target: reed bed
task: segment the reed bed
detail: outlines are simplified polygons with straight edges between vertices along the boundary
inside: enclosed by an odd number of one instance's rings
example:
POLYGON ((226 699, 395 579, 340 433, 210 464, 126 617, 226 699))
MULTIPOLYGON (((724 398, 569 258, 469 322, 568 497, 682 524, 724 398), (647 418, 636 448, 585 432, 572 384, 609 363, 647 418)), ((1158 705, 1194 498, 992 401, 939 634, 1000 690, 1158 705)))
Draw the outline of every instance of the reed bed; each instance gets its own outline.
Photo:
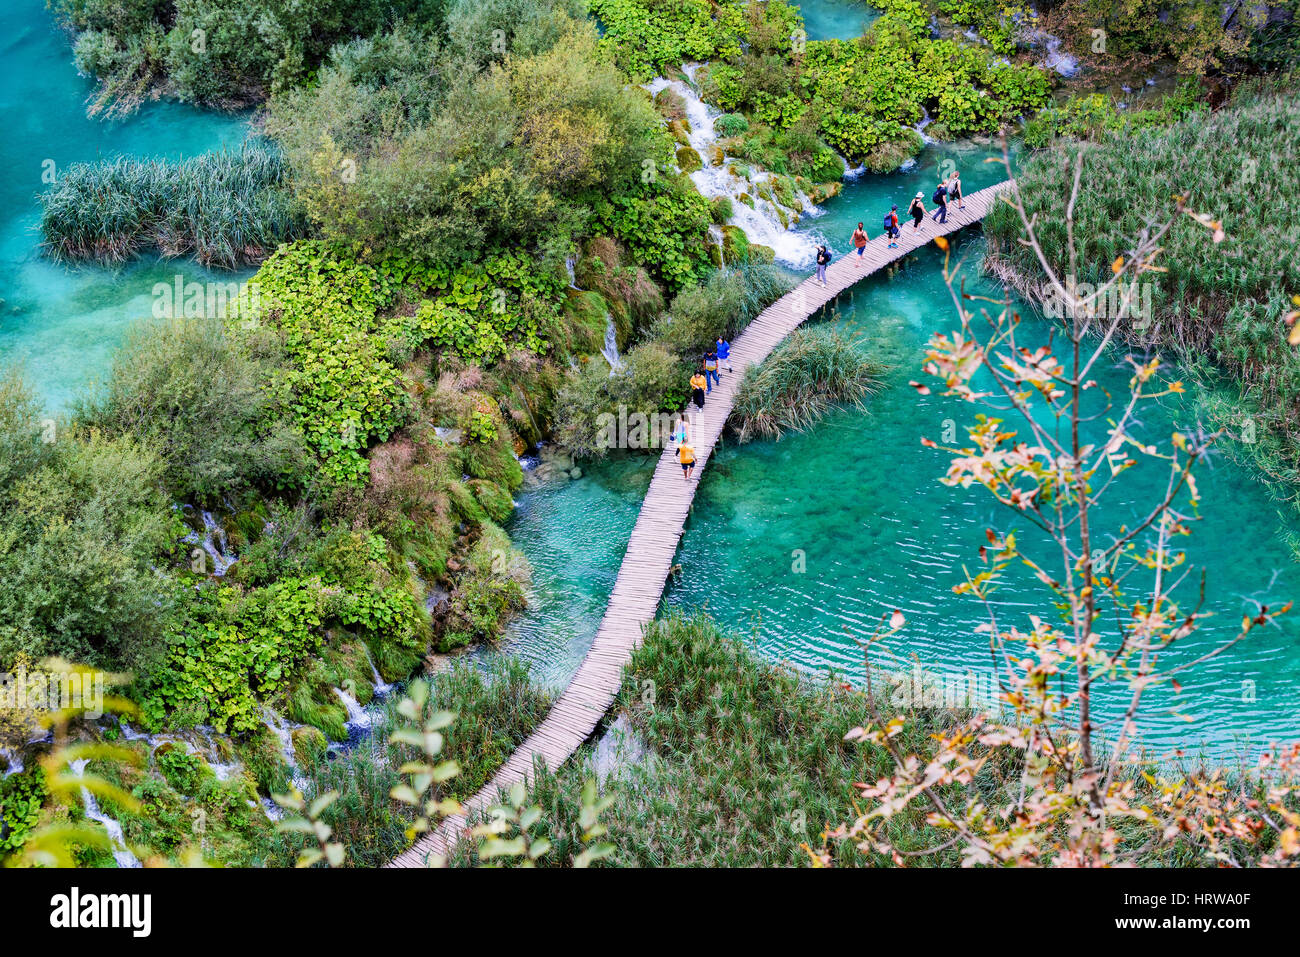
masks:
POLYGON ((260 262, 281 243, 306 235, 306 222, 288 184, 289 170, 278 147, 264 140, 252 140, 233 152, 220 151, 177 162, 161 159, 142 160, 129 157, 70 165, 52 188, 40 196, 43 248, 50 257, 64 261, 123 262, 152 249, 165 258, 189 256, 203 266, 231 269, 260 262))
POLYGON ((859 404, 878 387, 883 366, 866 354, 861 345, 833 326, 816 326, 798 329, 764 362, 747 370, 739 386, 729 422, 742 443, 758 438, 778 439, 788 430, 803 431, 820 421, 829 409, 838 404, 859 404))

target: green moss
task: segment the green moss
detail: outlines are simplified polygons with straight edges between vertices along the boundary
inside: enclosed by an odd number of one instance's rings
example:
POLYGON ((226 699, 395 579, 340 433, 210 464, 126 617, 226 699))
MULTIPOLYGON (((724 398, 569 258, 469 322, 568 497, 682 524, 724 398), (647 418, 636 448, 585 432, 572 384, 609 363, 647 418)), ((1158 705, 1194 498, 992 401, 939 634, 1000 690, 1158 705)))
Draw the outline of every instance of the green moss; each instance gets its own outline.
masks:
POLYGON ((732 265, 748 261, 750 254, 750 244, 743 230, 739 226, 724 225, 720 227, 723 235, 722 250, 722 257, 725 264, 732 265))
POLYGON ((261 726, 245 736, 235 739, 235 754, 255 783, 259 791, 266 795, 288 792, 290 769, 282 753, 280 740, 269 727, 261 726))
POLYGON ((682 146, 677 150, 676 157, 677 163, 682 173, 687 174, 698 170, 703 167, 703 161, 698 152, 689 146, 682 146))
POLYGON ((503 522, 509 518, 514 506, 513 501, 509 493, 496 483, 480 479, 473 479, 468 484, 476 500, 490 519, 495 522, 503 522))
POLYGON ((327 741, 324 735, 317 729, 313 727, 301 727, 293 730, 291 735, 295 756, 300 766, 313 766, 324 754, 327 747, 327 741))
POLYGON ((603 344, 609 307, 602 296, 598 292, 570 289, 564 310, 569 330, 569 337, 572 351, 579 354, 589 354, 599 351, 603 344))

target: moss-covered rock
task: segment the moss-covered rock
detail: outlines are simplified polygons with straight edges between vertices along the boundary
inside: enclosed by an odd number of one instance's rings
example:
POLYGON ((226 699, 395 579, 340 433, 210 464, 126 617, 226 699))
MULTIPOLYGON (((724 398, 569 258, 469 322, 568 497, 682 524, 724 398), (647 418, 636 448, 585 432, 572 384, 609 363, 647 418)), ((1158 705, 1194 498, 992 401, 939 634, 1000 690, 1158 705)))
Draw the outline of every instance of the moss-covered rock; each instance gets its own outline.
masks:
POLYGON ((677 150, 676 157, 677 163, 680 169, 683 174, 688 174, 703 168, 703 161, 698 152, 689 146, 682 146, 677 150))
POLYGON ((290 779, 290 769, 282 754, 280 738, 268 727, 260 726, 247 735, 235 740, 235 754, 256 784, 261 793, 268 796, 275 793, 287 793, 290 779))
POLYGON ((770 264, 774 262, 775 258, 775 251, 772 247, 760 244, 751 244, 749 246, 749 252, 750 260, 770 264))
POLYGON ((564 314, 569 334, 570 348, 573 353, 580 354, 598 351, 603 343, 609 307, 602 296, 596 292, 569 288, 564 306, 564 314))
POLYGON ((684 120, 673 120, 668 125, 668 129, 673 139, 679 146, 686 147, 690 147, 689 130, 684 120))
POLYGON ((902 131, 899 137, 893 140, 883 142, 873 147, 863 159, 863 163, 869 173, 881 174, 895 171, 907 161, 920 153, 924 145, 922 138, 915 130, 907 129, 902 131))
POLYGON ((722 260, 727 265, 733 265, 748 261, 750 253, 750 245, 747 237, 743 230, 737 226, 725 225, 720 227, 722 234, 722 260))

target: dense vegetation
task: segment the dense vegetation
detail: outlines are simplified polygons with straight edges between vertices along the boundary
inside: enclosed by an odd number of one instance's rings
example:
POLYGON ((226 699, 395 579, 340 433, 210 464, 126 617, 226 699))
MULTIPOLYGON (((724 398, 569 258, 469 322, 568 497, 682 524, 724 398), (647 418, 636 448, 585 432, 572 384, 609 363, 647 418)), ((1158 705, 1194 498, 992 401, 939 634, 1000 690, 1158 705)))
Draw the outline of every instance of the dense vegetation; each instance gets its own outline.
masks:
POLYGON ((980 46, 959 40, 931 40, 928 33, 926 10, 911 0, 895 0, 881 5, 886 11, 858 40, 807 41, 797 9, 779 0, 761 4, 724 3, 715 6, 700 0, 663 4, 633 0, 597 0, 592 6, 608 29, 602 42, 612 49, 616 61, 634 76, 645 76, 688 60, 710 61, 696 76, 707 101, 747 119, 746 149, 757 152, 765 141, 775 144, 799 166, 814 160, 829 146, 854 164, 863 163, 873 172, 890 172, 921 149, 921 138, 912 128, 928 114, 935 120, 927 132, 944 139, 991 131, 1047 102, 1052 83, 1040 69, 1006 63, 980 46))

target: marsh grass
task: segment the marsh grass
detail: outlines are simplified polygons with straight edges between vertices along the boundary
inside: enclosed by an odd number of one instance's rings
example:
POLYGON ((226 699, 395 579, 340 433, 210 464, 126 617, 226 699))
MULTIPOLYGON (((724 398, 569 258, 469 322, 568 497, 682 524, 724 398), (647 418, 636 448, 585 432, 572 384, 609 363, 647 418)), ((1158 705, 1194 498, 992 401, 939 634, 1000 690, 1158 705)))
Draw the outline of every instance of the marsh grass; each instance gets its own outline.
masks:
POLYGON ((70 165, 52 188, 40 195, 42 243, 48 256, 65 261, 122 262, 152 249, 165 258, 189 256, 206 267, 234 268, 260 262, 281 243, 306 235, 306 222, 287 184, 288 170, 280 150, 265 140, 252 140, 233 152, 210 153, 179 162, 127 157, 70 165))
POLYGON ((738 389, 730 421, 742 443, 758 438, 778 439, 788 430, 803 431, 817 423, 834 406, 840 404, 861 405, 865 398, 876 390, 885 367, 866 353, 859 342, 833 326, 815 326, 796 330, 762 363, 747 370, 738 389))

